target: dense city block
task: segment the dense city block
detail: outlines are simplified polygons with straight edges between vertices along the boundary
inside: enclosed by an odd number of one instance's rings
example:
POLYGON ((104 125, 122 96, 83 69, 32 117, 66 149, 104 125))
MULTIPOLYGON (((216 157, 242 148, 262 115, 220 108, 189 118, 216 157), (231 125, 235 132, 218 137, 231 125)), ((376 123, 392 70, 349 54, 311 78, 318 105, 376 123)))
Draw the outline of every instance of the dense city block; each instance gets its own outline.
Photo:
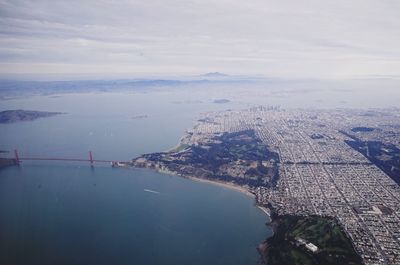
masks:
POLYGON ((400 113, 399 109, 362 110, 284 110, 274 107, 259 107, 241 111, 229 111, 205 114, 191 130, 187 132, 176 149, 166 152, 144 155, 132 161, 134 165, 162 170, 183 176, 218 180, 239 185, 256 195, 257 204, 269 207, 276 216, 318 216, 332 218, 337 220, 365 264, 400 264, 400 188, 398 184, 400 136, 400 113))

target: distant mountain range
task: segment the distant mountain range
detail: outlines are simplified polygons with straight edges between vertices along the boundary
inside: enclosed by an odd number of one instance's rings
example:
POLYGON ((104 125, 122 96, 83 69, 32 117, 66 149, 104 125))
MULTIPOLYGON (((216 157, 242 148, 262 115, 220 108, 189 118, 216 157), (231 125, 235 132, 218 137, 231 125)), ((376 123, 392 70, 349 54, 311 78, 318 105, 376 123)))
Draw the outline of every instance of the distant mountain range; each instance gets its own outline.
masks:
POLYGON ((207 73, 200 76, 207 77, 228 77, 229 75, 223 73, 217 72, 211 72, 207 73))
POLYGON ((170 80, 166 79, 132 79, 110 80, 84 80, 62 81, 32 81, 10 80, 0 80, 0 99, 15 98, 13 97, 36 95, 47 95, 68 93, 89 92, 95 91, 108 92, 126 90, 142 90, 159 89, 179 87, 201 87, 205 85, 218 84, 228 84, 230 85, 254 82, 250 79, 224 78, 220 78, 229 76, 221 73, 216 72, 214 73, 209 73, 189 79, 174 79, 170 80))

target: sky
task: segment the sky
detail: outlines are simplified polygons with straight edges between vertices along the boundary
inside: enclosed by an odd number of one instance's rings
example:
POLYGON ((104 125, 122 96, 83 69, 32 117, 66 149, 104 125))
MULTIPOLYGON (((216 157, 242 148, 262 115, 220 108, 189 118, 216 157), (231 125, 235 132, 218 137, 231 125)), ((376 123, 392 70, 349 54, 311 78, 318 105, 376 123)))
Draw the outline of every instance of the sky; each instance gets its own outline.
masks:
POLYGON ((129 74, 168 73, 197 74, 216 71, 230 74, 251 75, 260 75, 283 78, 337 78, 400 77, 400 1, 396 0, 250 0, 246 1, 230 0, 143 0, 139 1, 77 0, 62 1, 52 0, 0 0, 0 75, 21 74, 129 74))

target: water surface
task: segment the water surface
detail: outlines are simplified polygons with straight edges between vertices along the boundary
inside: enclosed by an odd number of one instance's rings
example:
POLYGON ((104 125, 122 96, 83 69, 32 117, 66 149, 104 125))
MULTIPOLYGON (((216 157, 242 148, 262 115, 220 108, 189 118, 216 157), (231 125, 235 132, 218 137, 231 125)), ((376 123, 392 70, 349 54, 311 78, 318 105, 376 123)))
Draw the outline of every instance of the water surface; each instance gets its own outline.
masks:
POLYGON ((151 171, 115 168, 91 168, 87 166, 31 165, 19 168, 13 167, 2 171, 0 175, 0 226, 2 230, 0 238, 0 264, 257 264, 258 257, 255 248, 270 233, 264 223, 266 219, 264 214, 254 206, 253 200, 245 195, 225 188, 155 173, 151 171))
MULTIPOLYGON (((165 175, 146 170, 112 168, 108 165, 96 165, 93 169, 86 163, 42 162, 30 162, 24 161, 20 167, 11 167, 0 171, 0 264, 231 264, 257 264, 259 259, 256 246, 271 234, 265 223, 268 219, 263 212, 254 206, 254 199, 236 191, 217 186, 165 175)), ((28 122, 0 125, 0 150, 18 149, 21 156, 56 156, 85 158, 91 149, 96 159, 128 160, 143 153, 165 150, 175 145, 186 129, 190 128, 197 117, 204 111, 225 109, 229 107, 245 107, 244 103, 214 104, 208 96, 202 103, 188 102, 189 94, 150 93, 120 94, 88 94, 64 95, 59 97, 45 96, 2 101, 1 109, 26 109, 67 112, 67 114, 28 122), (138 115, 148 115, 146 119, 131 119, 138 115)))

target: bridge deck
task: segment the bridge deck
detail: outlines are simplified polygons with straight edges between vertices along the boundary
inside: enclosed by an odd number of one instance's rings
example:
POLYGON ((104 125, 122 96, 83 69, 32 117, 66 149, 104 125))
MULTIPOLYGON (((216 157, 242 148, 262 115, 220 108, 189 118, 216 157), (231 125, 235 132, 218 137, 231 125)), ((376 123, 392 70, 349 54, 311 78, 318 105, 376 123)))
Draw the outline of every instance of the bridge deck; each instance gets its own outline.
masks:
POLYGON ((52 158, 34 157, 19 157, 19 159, 20 161, 25 160, 29 160, 52 161, 66 161, 85 162, 91 162, 106 163, 110 163, 115 162, 117 161, 107 160, 93 160, 85 159, 67 158, 52 158))
POLYGON ((20 157, 17 150, 15 148, 14 152, 15 156, 15 160, 14 158, 16 164, 19 165, 20 161, 24 161, 28 160, 35 161, 61 161, 82 162, 88 162, 93 165, 93 163, 112 163, 113 165, 119 162, 120 163, 128 163, 130 162, 125 162, 114 160, 109 160, 93 159, 92 151, 89 151, 89 155, 88 159, 75 158, 59 157, 28 157, 30 156, 24 157, 20 157))

